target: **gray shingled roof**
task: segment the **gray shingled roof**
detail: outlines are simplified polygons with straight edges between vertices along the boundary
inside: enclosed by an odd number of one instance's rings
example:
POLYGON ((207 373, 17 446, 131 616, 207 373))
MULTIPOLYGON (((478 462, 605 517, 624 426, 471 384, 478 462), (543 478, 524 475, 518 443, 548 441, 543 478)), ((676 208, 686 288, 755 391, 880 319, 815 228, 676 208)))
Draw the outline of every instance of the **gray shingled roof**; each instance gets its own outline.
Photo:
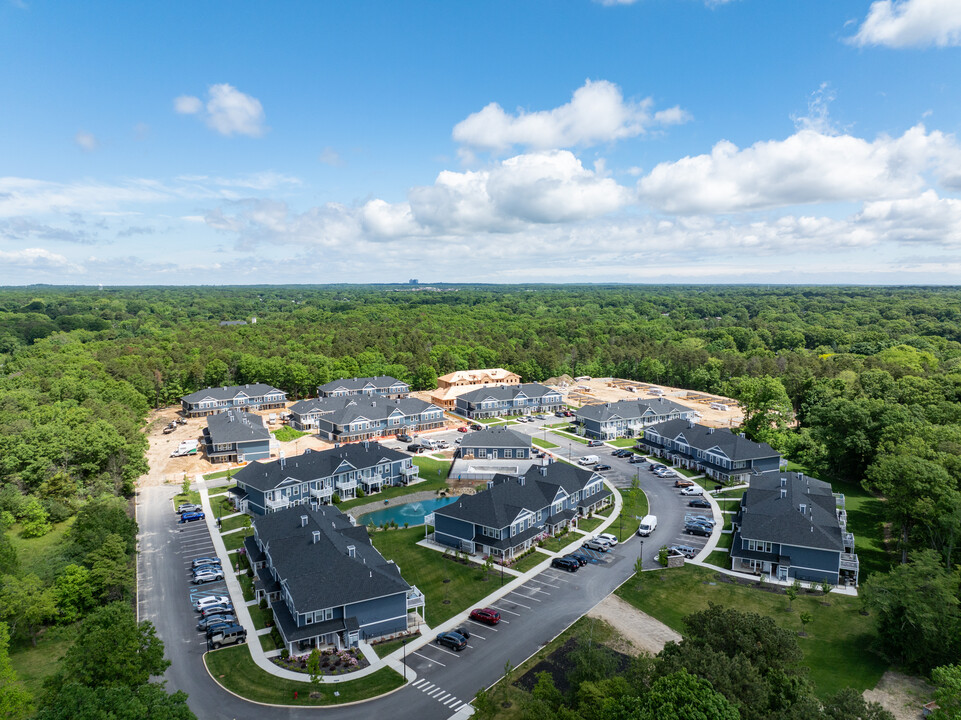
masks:
POLYGON ((290 407, 290 413, 305 415, 318 411, 324 413, 324 419, 337 425, 345 425, 360 417, 373 421, 384 420, 397 409, 406 416, 417 416, 432 407, 441 410, 432 404, 415 398, 386 399, 382 398, 372 398, 361 396, 327 397, 301 401, 290 407))
POLYGON ((535 512, 549 506, 554 500, 559 486, 568 494, 581 490, 595 476, 592 471, 579 468, 558 461, 546 466, 546 475, 541 473, 541 466, 531 467, 521 479, 499 474, 494 476, 491 487, 472 496, 462 496, 459 500, 436 511, 434 515, 442 515, 495 528, 507 527, 523 509, 535 512))
POLYGON ((391 376, 374 376, 371 377, 340 379, 332 381, 318 387, 318 392, 331 392, 339 390, 345 390, 353 392, 359 392, 369 384, 376 388, 387 388, 402 382, 391 376))
POLYGON ((575 416, 600 422, 604 422, 612 419, 621 418, 626 420, 642 418, 646 415, 651 416, 661 416, 668 415, 673 412, 690 413, 691 409, 669 400, 662 398, 649 400, 630 399, 607 403, 586 405, 578 409, 575 416))
POLYGON ((467 392, 458 396, 458 400, 463 400, 470 403, 479 403, 487 399, 504 400, 511 400, 523 393, 527 397, 536 398, 551 394, 560 395, 555 390, 538 383, 524 383, 516 385, 494 385, 467 392))
POLYGON ((461 449, 472 448, 530 448, 532 444, 531 437, 507 427, 486 428, 482 430, 466 434, 460 443, 461 449))
POLYGON ((180 399, 192 404, 205 400, 223 401, 231 400, 242 394, 248 397, 259 397, 272 393, 283 393, 286 398, 285 392, 264 383, 254 383, 241 386, 235 386, 207 388, 184 396, 180 399))
POLYGON ((675 440, 682 436, 690 447, 705 451, 716 447, 732 460, 743 460, 765 458, 779 456, 779 453, 766 443, 756 443, 728 429, 722 428, 716 429, 693 423, 687 420, 679 419, 657 424, 645 429, 645 434, 655 432, 661 436, 675 440))
POLYGON ((301 482, 331 477, 340 465, 346 462, 354 469, 370 468, 385 462, 392 462, 407 459, 409 456, 375 442, 344 445, 339 448, 322 451, 307 451, 301 455, 265 463, 255 462, 249 464, 234 474, 234 479, 241 485, 263 491, 274 489, 289 478, 301 482))
POLYGON ((209 437, 212 444, 226 444, 264 440, 270 440, 270 433, 263 423, 263 419, 258 415, 235 409, 207 416, 207 427, 205 432, 209 437))
POLYGON ((321 506, 316 510, 293 508, 255 518, 253 522, 258 538, 263 545, 279 578, 289 589, 297 612, 306 612, 358 602, 368 599, 408 591, 410 587, 395 564, 387 562, 372 545, 363 526, 354 526, 343 513, 331 506, 321 506), (348 555, 348 546, 354 546, 354 557, 348 555), (318 541, 314 542, 312 534, 319 531, 318 541), (302 517, 307 517, 306 524, 302 525, 302 517))
POLYGON ((784 544, 839 551, 844 551, 842 535, 836 511, 836 503, 830 484, 795 473, 772 473, 763 474, 752 479, 750 488, 745 492, 740 518, 740 533, 744 538, 784 544), (785 497, 781 496, 781 478, 786 480, 785 497), (805 505, 805 514, 800 513, 801 504, 805 505))

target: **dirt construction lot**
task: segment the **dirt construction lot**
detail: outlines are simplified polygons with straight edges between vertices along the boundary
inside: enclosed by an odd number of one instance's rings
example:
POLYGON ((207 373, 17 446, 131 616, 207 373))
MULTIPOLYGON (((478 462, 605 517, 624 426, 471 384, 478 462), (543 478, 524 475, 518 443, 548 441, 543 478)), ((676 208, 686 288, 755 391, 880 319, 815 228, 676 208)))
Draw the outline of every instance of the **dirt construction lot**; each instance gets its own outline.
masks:
POLYGON ((663 397, 700 413, 699 423, 711 427, 730 427, 741 423, 743 416, 736 401, 721 396, 678 388, 611 378, 593 378, 589 380, 575 380, 568 378, 558 378, 559 383, 548 383, 563 394, 566 403, 579 407, 583 405, 626 400, 649 400, 663 397), (718 403, 727 406, 727 410, 711 409, 711 403, 718 403), (635 390, 628 390, 629 386, 635 390))

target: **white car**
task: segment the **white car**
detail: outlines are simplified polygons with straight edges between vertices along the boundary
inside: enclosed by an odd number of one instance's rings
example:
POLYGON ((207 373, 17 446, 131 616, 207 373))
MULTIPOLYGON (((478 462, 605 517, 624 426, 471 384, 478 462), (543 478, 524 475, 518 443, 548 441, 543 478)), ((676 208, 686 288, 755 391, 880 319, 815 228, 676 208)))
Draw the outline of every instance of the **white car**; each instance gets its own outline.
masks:
POLYGON ((699 486, 695 485, 688 487, 682 488, 680 492, 682 495, 689 496, 698 496, 703 495, 703 489, 699 486))
POLYGON ((231 604, 230 598, 227 596, 208 596, 199 599, 194 602, 194 609, 199 612, 208 607, 215 605, 222 605, 226 606, 231 604))
POLYGON ((224 579, 224 574, 222 570, 211 567, 212 568, 206 568, 195 572, 192 581, 195 584, 202 584, 206 582, 210 582, 222 580, 224 579))
POLYGON ((605 542, 612 547, 618 545, 618 539, 613 535, 609 533, 602 533, 598 535, 594 538, 602 542, 605 542))

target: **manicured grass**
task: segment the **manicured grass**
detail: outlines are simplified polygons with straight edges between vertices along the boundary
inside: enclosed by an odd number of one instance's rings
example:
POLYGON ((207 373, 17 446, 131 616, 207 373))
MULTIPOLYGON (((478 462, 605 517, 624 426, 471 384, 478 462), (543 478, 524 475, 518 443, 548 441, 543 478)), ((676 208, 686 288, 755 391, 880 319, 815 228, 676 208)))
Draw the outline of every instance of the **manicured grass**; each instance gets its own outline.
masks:
POLYGON ((254 599, 253 580, 245 574, 238 576, 238 580, 241 586, 244 600, 249 601, 254 599))
POLYGON ((266 623, 265 610, 260 608, 259 605, 253 605, 248 608, 252 620, 256 629, 262 629, 266 627, 266 623))
POLYGON ((229 469, 227 470, 217 471, 206 474, 203 476, 205 480, 211 480, 220 478, 227 477, 229 473, 234 471, 229 469))
POLYGON ((172 504, 174 511, 181 504, 186 503, 201 504, 200 492, 191 489, 187 494, 178 493, 173 499, 172 504))
POLYGON ((689 565, 682 568, 644 574, 645 582, 626 584, 616 591, 621 598, 680 632, 684 631, 682 618, 690 613, 706 609, 711 602, 744 612, 754 612, 771 617, 781 626, 796 632, 801 629, 799 613, 807 611, 815 618, 805 630, 809 636, 798 640, 804 654, 804 662, 810 669, 810 676, 820 697, 825 697, 849 686, 859 691, 875 687, 888 664, 869 650, 875 639, 874 618, 860 615, 861 605, 859 599, 835 594, 829 596, 829 606, 822 605, 820 593, 803 593, 794 603, 794 612, 787 612, 788 602, 786 596, 718 580, 716 571, 689 565))
POLYGON ((709 554, 705 561, 709 563, 725 569, 730 569, 731 564, 730 559, 730 553, 715 550, 709 554))
POLYGON ((557 553, 563 548, 573 543, 582 538, 579 534, 569 532, 561 536, 548 538, 541 545, 542 549, 557 553))
MULTIPOLYGON (((521 573, 525 573, 545 560, 549 559, 549 557, 542 553, 535 551, 526 556, 513 564, 511 568, 521 573)), ((570 533, 567 537, 569 542, 571 537, 570 533)))
POLYGON ((532 438, 532 442, 534 445, 543 449, 551 449, 556 448, 561 446, 546 440, 538 438, 532 438))
POLYGON ((608 445, 619 448, 632 448, 636 442, 636 439, 632 438, 621 438, 606 442, 608 445))
POLYGON ((247 648, 241 645, 207 653, 204 657, 208 669, 215 680, 227 689, 243 697, 262 703, 309 706, 333 705, 354 702, 378 696, 403 685, 404 681, 401 675, 389 668, 384 668, 359 679, 317 686, 311 683, 289 680, 266 673, 254 663, 247 648), (319 692, 322 696, 318 699, 310 699, 311 692, 319 692), (334 697, 334 691, 338 692, 340 696, 334 697))
POLYGON ((732 514, 726 513, 722 513, 723 525, 721 530, 733 530, 733 518, 736 517, 732 514))
POLYGON ((847 531, 855 534, 855 551, 858 556, 860 568, 860 583, 872 573, 888 571, 895 558, 891 557, 884 547, 882 526, 885 521, 882 501, 869 493, 857 484, 833 483, 833 491, 844 494, 848 520, 847 531))
POLYGON ((684 476, 689 478, 696 477, 702 474, 700 472, 679 467, 675 467, 674 470, 684 476))
POLYGON ((624 520, 616 519, 608 527, 607 531, 616 536, 621 543, 635 534, 639 526, 641 520, 648 512, 649 505, 645 493, 640 489, 635 492, 627 490, 619 490, 623 500, 622 515, 624 520))
POLYGON ((740 499, 746 491, 746 488, 738 488, 740 489, 729 490, 725 490, 720 492, 715 496, 717 500, 726 499, 740 499))
POLYGON ((215 498, 210 498, 211 510, 215 517, 221 517, 235 513, 236 511, 225 494, 215 498))
POLYGON ((279 442, 291 442, 301 437, 309 435, 310 433, 297 430, 288 426, 284 426, 270 432, 279 442))
POLYGON ((604 522, 607 519, 599 516, 595 516, 591 518, 582 518, 578 520, 578 528, 586 532, 592 532, 604 522))
POLYGON ((566 428, 570 427, 570 422, 559 422, 561 423, 547 424, 541 427, 545 427, 549 429, 566 428))
POLYGON ((552 433, 570 440, 586 445, 587 445, 589 441, 579 436, 568 433, 562 432, 555 430, 551 430, 552 433))
POLYGON ((383 658, 402 647, 405 642, 405 639, 397 639, 377 644, 372 646, 378 657, 383 658))
POLYGON ((722 533, 720 537, 716 546, 718 548, 725 548, 730 549, 732 545, 733 541, 733 533, 722 533))
POLYGON ((493 418, 476 419, 465 421, 468 423, 476 423, 484 425, 488 425, 496 423, 503 422, 503 418, 499 417, 495 417, 493 418))
POLYGON ((250 527, 251 519, 249 515, 243 514, 221 520, 221 531, 222 533, 239 528, 246 527, 250 527))
POLYGON ((236 488, 236 483, 226 486, 210 488, 208 492, 208 497, 212 498, 225 495, 230 490, 236 488))
POLYGON ((10 644, 9 659, 18 677, 35 698, 42 690, 43 681, 57 670, 57 663, 72 644, 75 632, 77 626, 59 627, 54 626, 45 630, 38 639, 36 648, 29 640, 10 644))
POLYGON ((266 652, 268 652, 279 648, 270 633, 258 636, 262 649, 266 652))
POLYGON ((431 627, 436 626, 483 598, 495 589, 499 582, 494 575, 487 581, 481 579, 477 564, 465 565, 444 557, 442 553, 417 546, 415 543, 424 537, 424 528, 414 528, 375 532, 372 537, 373 544, 386 559, 394 560, 407 582, 418 587, 426 596, 426 621, 431 627))
POLYGON ((227 551, 239 549, 243 544, 245 538, 253 533, 252 529, 248 529, 222 536, 225 547, 227 551))

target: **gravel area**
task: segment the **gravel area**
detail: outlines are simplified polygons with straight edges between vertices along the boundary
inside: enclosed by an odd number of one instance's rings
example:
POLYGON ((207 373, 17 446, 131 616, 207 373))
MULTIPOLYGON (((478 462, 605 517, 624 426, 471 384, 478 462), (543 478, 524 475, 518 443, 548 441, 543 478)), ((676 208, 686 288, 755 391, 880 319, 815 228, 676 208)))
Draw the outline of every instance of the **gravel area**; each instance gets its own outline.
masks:
POLYGON ((934 688, 919 678, 888 670, 883 676, 875 688, 871 690, 866 690, 863 694, 866 700, 880 703, 883 707, 894 715, 897 720, 915 720, 922 717, 922 705, 933 699, 934 688))
POLYGON ((665 624, 637 609, 617 596, 612 594, 600 602, 588 615, 606 621, 636 649, 635 654, 648 653, 653 655, 658 653, 668 641, 681 641, 681 636, 665 624))

